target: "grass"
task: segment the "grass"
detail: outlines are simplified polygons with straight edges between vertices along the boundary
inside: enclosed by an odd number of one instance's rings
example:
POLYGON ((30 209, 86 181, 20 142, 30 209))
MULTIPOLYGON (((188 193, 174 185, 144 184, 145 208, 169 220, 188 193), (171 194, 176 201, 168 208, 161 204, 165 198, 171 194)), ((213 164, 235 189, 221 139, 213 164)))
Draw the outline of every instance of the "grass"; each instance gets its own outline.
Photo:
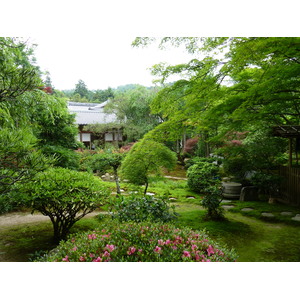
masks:
MULTIPOLYGON (((207 221, 204 217, 206 212, 200 205, 201 195, 191 192, 187 187, 186 180, 171 180, 153 177, 148 192, 153 192, 157 195, 168 193, 170 197, 177 198, 173 200, 180 217, 175 224, 180 227, 185 226, 199 230, 205 229, 213 239, 229 248, 234 248, 238 254, 240 262, 300 262, 300 222, 292 221, 290 217, 280 215, 281 211, 290 211, 295 215, 300 213, 300 208, 279 204, 269 204, 265 202, 243 202, 234 200, 223 205, 233 205, 235 207, 225 212, 226 221, 207 221), (270 212, 274 213, 274 218, 265 218, 261 217, 261 212, 270 212), (240 211, 247 206, 255 209, 249 212, 240 211)), ((52 241, 53 229, 50 221, 15 226, 0 228, 0 261, 28 261, 32 258, 34 253, 38 254, 51 249, 55 246, 52 241)), ((79 221, 71 228, 71 233, 93 229, 101 222, 101 218, 91 217, 79 221)), ((122 182, 121 187, 127 193, 140 189, 138 187, 122 182)), ((115 182, 110 182, 104 183, 113 191, 115 191, 115 182)))

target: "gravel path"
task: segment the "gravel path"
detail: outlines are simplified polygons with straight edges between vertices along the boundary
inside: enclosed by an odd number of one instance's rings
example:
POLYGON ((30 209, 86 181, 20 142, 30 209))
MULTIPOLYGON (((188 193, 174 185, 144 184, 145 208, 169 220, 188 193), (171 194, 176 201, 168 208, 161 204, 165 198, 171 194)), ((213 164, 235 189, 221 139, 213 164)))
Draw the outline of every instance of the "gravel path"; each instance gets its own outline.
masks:
MULTIPOLYGON (((41 214, 37 213, 32 214, 28 213, 18 212, 14 212, 12 213, 8 213, 0 216, 0 230, 4 227, 9 227, 14 225, 18 225, 37 222, 46 221, 50 221, 50 218, 41 214)), ((95 211, 85 216, 84 218, 87 218, 92 217, 97 215, 101 212, 95 211)))

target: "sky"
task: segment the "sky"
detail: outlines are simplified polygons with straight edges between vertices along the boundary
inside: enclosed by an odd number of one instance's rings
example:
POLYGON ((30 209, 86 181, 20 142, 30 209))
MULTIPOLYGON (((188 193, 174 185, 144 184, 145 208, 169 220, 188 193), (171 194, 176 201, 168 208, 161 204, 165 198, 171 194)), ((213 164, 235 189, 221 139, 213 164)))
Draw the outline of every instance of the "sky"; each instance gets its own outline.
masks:
POLYGON ((53 40, 42 36, 39 37, 30 37, 29 42, 38 44, 34 54, 42 71, 49 71, 52 83, 56 89, 61 90, 74 89, 78 80, 82 79, 90 90, 113 88, 127 84, 140 84, 146 86, 152 86, 152 82, 155 78, 151 73, 149 68, 158 63, 165 62, 169 64, 175 64, 187 62, 193 57, 186 52, 183 48, 173 48, 166 50, 159 50, 156 43, 144 48, 131 47, 131 44, 136 36, 99 36, 94 38, 86 37, 79 38, 75 37, 56 36, 53 40))

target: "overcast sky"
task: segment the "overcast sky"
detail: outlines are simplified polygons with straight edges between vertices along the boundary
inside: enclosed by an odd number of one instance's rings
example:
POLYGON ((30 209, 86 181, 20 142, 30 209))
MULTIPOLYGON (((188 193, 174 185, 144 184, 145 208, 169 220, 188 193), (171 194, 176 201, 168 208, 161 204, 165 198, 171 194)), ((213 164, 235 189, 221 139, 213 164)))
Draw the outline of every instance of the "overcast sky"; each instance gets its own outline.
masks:
POLYGON ((130 46, 135 36, 98 36, 94 38, 56 36, 50 39, 46 37, 31 37, 30 41, 38 45, 35 51, 37 63, 43 71, 49 71, 52 82, 55 88, 60 90, 67 89, 73 89, 78 80, 82 79, 90 90, 101 89, 105 89, 109 87, 115 88, 121 85, 130 84, 139 84, 147 86, 151 86, 154 78, 150 73, 149 68, 158 63, 165 62, 172 64, 184 63, 193 57, 183 49, 172 48, 167 50, 161 50, 154 44, 144 48, 138 48, 130 46))

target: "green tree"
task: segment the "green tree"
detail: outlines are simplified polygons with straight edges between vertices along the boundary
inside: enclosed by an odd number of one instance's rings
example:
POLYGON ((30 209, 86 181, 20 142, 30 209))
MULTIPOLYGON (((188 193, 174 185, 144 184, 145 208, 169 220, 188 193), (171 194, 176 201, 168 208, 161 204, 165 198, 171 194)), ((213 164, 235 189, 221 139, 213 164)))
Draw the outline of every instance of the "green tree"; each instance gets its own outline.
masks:
POLYGON ((154 89, 149 89, 139 85, 134 86, 136 87, 119 92, 115 92, 115 97, 110 101, 106 107, 107 112, 114 112, 117 116, 118 120, 124 125, 124 135, 126 135, 129 142, 135 141, 143 137, 144 134, 155 127, 159 122, 158 116, 151 114, 150 108, 150 104, 153 98, 157 91, 154 89))
POLYGON ((18 196, 23 203, 34 210, 38 211, 50 218, 53 225, 54 233, 54 240, 57 242, 66 238, 72 226, 79 220, 89 213, 90 213, 100 206, 104 204, 105 199, 109 196, 109 190, 102 184, 100 180, 91 174, 69 170, 62 168, 51 168, 46 171, 36 175, 33 181, 25 185, 20 188, 22 192, 18 196))
POLYGON ((33 48, 28 46, 27 44, 16 38, 8 38, 0 37, 0 103, 6 101, 12 102, 19 96, 23 94, 27 91, 32 91, 42 86, 42 82, 39 76, 40 72, 38 67, 33 65, 34 59, 33 52, 33 48))
POLYGON ((89 98, 89 91, 84 81, 80 79, 76 85, 75 86, 74 96, 76 94, 78 94, 83 98, 89 98))
POLYGON ((93 102, 97 102, 101 103, 114 98, 114 93, 112 89, 113 88, 108 87, 108 89, 104 90, 96 90, 93 94, 92 98, 93 102))
MULTIPOLYGON (((186 63, 174 66, 162 64, 153 66, 153 74, 159 77, 159 82, 164 84, 171 75, 181 75, 182 79, 169 86, 165 86, 160 92, 152 103, 152 113, 163 113, 163 119, 173 125, 175 132, 177 123, 184 122, 189 125, 196 135, 205 136, 212 146, 217 145, 224 136, 232 130, 237 131, 244 131, 255 127, 254 132, 263 122, 266 126, 292 124, 298 125, 300 121, 299 84, 300 59, 299 54, 300 38, 294 37, 282 38, 278 37, 238 38, 161 38, 160 47, 170 44, 176 47, 183 45, 189 52, 202 59, 193 59, 186 63)), ((139 38, 134 41, 135 46, 143 46, 152 41, 152 38, 139 38)), ((179 126, 177 130, 182 130, 179 126)))
POLYGON ((149 178, 150 174, 159 174, 162 167, 166 168, 169 170, 175 167, 177 160, 176 154, 164 145, 155 141, 143 139, 134 145, 126 156, 121 166, 121 170, 120 170, 122 177, 137 185, 141 185, 145 184, 144 194, 146 194, 149 183, 149 178))

